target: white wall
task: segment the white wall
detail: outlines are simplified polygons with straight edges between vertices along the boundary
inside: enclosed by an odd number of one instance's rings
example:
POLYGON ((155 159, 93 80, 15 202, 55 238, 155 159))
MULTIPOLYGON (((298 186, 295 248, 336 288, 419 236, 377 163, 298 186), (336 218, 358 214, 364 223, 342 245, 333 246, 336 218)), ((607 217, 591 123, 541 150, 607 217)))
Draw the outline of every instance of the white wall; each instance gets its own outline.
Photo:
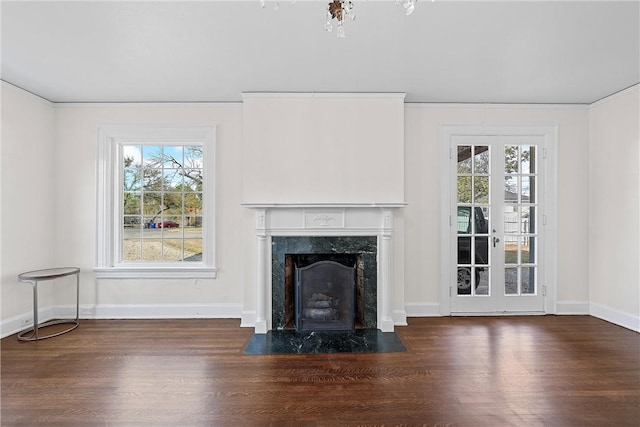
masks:
POLYGON ((640 255, 640 244, 638 231, 640 224, 640 156, 640 85, 594 104, 590 112, 590 145, 589 180, 590 196, 589 282, 591 314, 640 332, 640 280, 639 275, 640 255))
MULTIPOLYGON (((158 316, 181 317, 216 316, 240 317, 243 289, 243 268, 241 226, 240 169, 241 104, 92 104, 57 105, 56 114, 56 204, 56 263, 61 264, 76 264, 83 270, 81 300, 84 315, 90 317, 149 317, 158 316), (96 132, 98 126, 109 124, 157 124, 181 126, 216 126, 217 172, 217 251, 219 271, 217 279, 118 280, 96 279, 93 273, 95 247, 96 195, 95 167, 96 157, 96 132)), ((61 295, 57 302, 63 304, 62 298, 68 301, 69 296, 61 295)))
POLYGON ((558 125, 558 246, 557 313, 588 313, 588 217, 586 213, 588 208, 588 108, 581 106, 551 106, 443 105, 408 104, 405 113, 405 165, 406 181, 405 188, 408 205, 404 212, 405 230, 405 299, 407 307, 407 315, 439 315, 439 293, 440 208, 439 203, 440 177, 439 152, 441 125, 558 125))
MULTIPOLYGON (((55 244, 54 237, 56 206, 54 176, 54 108, 52 104, 2 81, 2 123, 0 160, 2 209, 1 218, 1 305, 2 335, 20 328, 32 317, 32 286, 17 282, 17 275, 22 272, 55 266, 55 244)), ((52 307, 51 287, 41 286, 39 306, 44 313, 52 307)))

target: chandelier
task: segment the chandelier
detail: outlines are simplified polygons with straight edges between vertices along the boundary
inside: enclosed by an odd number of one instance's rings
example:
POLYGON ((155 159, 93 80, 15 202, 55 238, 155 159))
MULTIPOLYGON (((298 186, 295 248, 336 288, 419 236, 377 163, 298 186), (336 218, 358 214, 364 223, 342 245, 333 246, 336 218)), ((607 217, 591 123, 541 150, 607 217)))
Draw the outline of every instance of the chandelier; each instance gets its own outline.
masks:
MULTIPOLYGON (((333 28, 333 20, 337 20, 337 28, 336 32, 338 38, 344 38, 345 36, 344 24, 346 19, 355 20, 354 6, 352 1, 348 0, 332 0, 327 4, 326 19, 324 28, 327 32, 331 32, 333 28)), ((417 0, 394 0, 396 5, 402 4, 405 10, 406 15, 413 14, 417 0)), ((261 7, 265 8, 265 0, 260 0, 261 7)), ((276 11, 279 7, 279 2, 276 0, 276 11)))

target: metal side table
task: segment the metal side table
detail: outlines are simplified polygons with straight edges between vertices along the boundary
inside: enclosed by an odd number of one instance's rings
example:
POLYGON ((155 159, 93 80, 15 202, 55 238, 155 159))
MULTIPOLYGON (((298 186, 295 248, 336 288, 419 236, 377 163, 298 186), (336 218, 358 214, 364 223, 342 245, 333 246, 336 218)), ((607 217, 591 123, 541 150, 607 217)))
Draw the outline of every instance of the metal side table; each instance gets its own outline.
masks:
POLYGON ((19 274, 18 279, 20 283, 31 283, 33 287, 33 327, 24 330, 18 334, 18 340, 23 341, 34 341, 54 337, 70 331, 78 327, 79 323, 79 277, 80 269, 76 267, 62 267, 60 268, 54 268, 32 271, 19 274), (75 319, 66 319, 52 320, 38 324, 38 282, 56 279, 76 275, 76 315, 75 319), (70 326, 61 331, 47 335, 39 335, 39 329, 59 324, 69 324, 70 326))

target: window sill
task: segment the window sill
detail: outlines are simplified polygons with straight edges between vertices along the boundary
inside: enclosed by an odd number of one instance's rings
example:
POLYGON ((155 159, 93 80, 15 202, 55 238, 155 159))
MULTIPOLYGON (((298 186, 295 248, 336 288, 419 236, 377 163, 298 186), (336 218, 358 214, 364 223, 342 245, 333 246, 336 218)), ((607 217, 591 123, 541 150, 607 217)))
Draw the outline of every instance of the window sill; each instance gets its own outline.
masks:
POLYGON ((209 267, 161 267, 157 266, 151 267, 123 267, 93 268, 97 278, 112 279, 201 279, 199 278, 213 279, 217 278, 217 269, 209 267))

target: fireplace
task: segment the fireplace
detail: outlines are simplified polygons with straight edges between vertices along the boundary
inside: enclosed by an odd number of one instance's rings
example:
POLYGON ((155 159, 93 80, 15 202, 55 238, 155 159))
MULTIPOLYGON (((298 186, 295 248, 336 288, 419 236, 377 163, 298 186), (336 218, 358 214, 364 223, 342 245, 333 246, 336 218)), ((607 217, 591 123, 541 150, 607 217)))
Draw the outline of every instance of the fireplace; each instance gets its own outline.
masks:
MULTIPOLYGON (((338 328, 377 329, 383 332, 394 332, 392 289, 393 246, 392 242, 393 210, 405 206, 400 204, 297 205, 245 204, 244 206, 255 210, 256 254, 256 311, 252 317, 250 310, 243 313, 242 326, 254 325, 257 334, 264 334, 271 330, 296 330, 301 323, 303 329, 307 328, 304 322, 297 323, 295 306, 296 296, 295 284, 296 264, 303 277, 308 270, 302 270, 318 262, 331 261, 352 268, 355 264, 355 271, 346 275, 355 275, 353 297, 353 324, 342 325, 338 328), (355 257, 348 261, 337 259, 355 257)), ((307 309, 336 308, 319 306, 332 304, 319 302, 326 296, 315 295, 315 308, 307 305, 307 309)), ((330 317, 330 310, 315 311, 315 317, 330 317)), ((302 317, 305 307, 301 306, 298 312, 302 317)), ((323 293, 317 290, 310 296, 323 293)), ((337 326, 325 325, 321 327, 332 328, 337 326)))
MULTIPOLYGON (((340 298, 341 311, 347 310, 347 306, 343 305, 345 296, 338 295, 339 293, 348 294, 353 302, 349 304, 351 313, 349 317, 353 316, 353 325, 338 327, 328 321, 313 330, 344 330, 349 329, 376 328, 378 311, 377 302, 377 240, 375 236, 273 236, 272 241, 272 255, 271 306, 272 330, 312 330, 309 326, 317 323, 304 322, 307 326, 302 325, 296 313, 302 316, 304 308, 337 308, 335 307, 319 307, 329 303, 316 301, 316 304, 304 304, 301 298, 313 298, 313 294, 329 294, 334 300, 327 300, 335 303, 335 299, 340 298), (319 273, 326 276, 326 270, 331 270, 333 266, 333 278, 318 281, 321 283, 310 283, 310 293, 304 296, 297 289, 297 278, 303 282, 319 268, 319 273), (327 282, 333 283, 332 289, 327 289, 327 282), (334 264, 339 264, 343 270, 334 264)), ((315 311, 316 317, 322 317, 323 311, 315 311)), ((316 295, 315 300, 321 300, 324 296, 316 295)))
POLYGON ((328 330, 351 330, 364 327, 365 290, 364 261, 362 254, 352 254, 323 253, 319 254, 285 254, 284 307, 285 329, 295 329, 299 331, 328 330))

